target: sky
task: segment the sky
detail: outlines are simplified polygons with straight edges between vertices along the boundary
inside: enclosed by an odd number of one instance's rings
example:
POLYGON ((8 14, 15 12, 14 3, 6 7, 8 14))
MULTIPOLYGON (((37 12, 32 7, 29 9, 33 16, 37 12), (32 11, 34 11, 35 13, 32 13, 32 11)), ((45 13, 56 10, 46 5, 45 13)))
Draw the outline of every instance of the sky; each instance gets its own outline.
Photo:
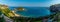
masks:
POLYGON ((23 6, 34 7, 48 7, 55 4, 60 4, 60 0, 0 0, 0 4, 4 4, 10 6, 23 6))

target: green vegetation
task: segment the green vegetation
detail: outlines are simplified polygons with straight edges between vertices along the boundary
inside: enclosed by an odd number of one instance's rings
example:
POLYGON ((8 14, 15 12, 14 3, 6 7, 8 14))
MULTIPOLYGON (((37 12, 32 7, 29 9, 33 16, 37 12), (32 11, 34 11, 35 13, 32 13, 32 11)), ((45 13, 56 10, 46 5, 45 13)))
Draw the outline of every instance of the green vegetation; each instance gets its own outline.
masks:
MULTIPOLYGON (((38 17, 40 18, 34 18, 22 17, 13 17, 12 18, 11 14, 8 14, 11 13, 13 14, 12 15, 13 15, 15 14, 13 13, 12 13, 12 12, 9 8, 5 7, 4 4, 1 8, 1 4, 0 6, 0 16, 3 14, 8 17, 14 20, 14 22, 29 22, 27 21, 34 22, 42 22, 42 18, 38 17), (1 9, 2 8, 3 6, 3 9, 1 9)), ((58 17, 57 21, 58 19, 58 22, 60 22, 60 20, 58 16, 60 15, 60 13, 57 9, 57 11, 54 11, 52 10, 53 8, 50 10, 53 12, 55 12, 55 14, 50 14, 50 16, 44 16, 47 18, 51 17, 49 18, 54 19, 57 17, 58 17)), ((4 22, 4 20, 5 22, 4 17, 0 17, 0 22, 4 22)), ((20 8, 16 9, 19 10, 23 11, 24 8, 20 8)), ((54 6, 50 6, 52 7, 54 6)))
POLYGON ((0 22, 5 22, 4 17, 2 16, 1 5, 0 6, 0 22))

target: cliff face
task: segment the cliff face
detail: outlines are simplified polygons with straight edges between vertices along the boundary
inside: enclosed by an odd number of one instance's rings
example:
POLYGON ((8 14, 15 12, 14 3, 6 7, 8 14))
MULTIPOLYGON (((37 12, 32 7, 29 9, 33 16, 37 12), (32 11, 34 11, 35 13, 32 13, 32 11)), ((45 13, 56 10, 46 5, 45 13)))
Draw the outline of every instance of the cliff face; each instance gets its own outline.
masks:
POLYGON ((51 12, 55 12, 56 15, 54 16, 55 18, 53 19, 58 19, 59 22, 60 20, 60 4, 56 4, 51 6, 50 5, 50 10, 51 12))
POLYGON ((50 11, 52 12, 56 12, 60 11, 60 4, 56 4, 51 6, 50 7, 50 11))

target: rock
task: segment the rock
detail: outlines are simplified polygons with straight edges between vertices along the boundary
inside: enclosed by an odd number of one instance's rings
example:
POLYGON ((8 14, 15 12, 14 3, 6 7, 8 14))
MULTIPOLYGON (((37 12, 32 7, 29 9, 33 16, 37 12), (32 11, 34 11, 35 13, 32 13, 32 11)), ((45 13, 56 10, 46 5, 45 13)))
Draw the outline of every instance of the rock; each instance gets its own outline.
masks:
POLYGON ((54 20, 55 20, 58 21, 56 20, 60 21, 59 18, 60 20, 60 4, 56 4, 51 6, 50 5, 50 10, 51 12, 55 12, 54 20))
POLYGON ((5 16, 4 17, 5 21, 8 22, 13 22, 13 20, 5 16))
POLYGON ((51 6, 50 7, 50 11, 52 12, 56 12, 60 11, 60 4, 56 4, 51 6))

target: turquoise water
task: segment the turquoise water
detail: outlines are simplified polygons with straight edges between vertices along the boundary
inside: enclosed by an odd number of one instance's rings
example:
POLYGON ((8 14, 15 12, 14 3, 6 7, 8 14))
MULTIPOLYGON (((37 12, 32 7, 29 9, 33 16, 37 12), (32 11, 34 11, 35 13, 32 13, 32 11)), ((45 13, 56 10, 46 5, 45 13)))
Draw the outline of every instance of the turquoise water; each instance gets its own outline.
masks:
MULTIPOLYGON (((48 8, 50 7, 23 7, 27 10, 25 11, 16 11, 17 14, 20 14, 24 16, 34 17, 34 18, 42 16, 42 17, 45 16, 50 15, 50 10, 48 8)), ((16 7, 10 7, 11 10, 15 10, 12 8, 18 8, 16 7)))

